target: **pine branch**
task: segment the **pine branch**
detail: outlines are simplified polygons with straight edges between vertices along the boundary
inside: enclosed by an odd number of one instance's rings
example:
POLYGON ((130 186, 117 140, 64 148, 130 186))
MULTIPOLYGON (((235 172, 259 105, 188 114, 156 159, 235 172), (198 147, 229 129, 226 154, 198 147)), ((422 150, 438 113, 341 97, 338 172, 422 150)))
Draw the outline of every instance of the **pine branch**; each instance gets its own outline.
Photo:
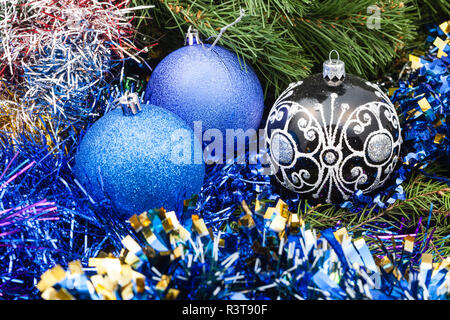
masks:
POLYGON ((418 23, 420 24, 425 23, 431 19, 435 23, 439 24, 449 19, 450 13, 450 2, 447 0, 414 0, 413 3, 416 8, 418 16, 418 23))
MULTIPOLYGON (((235 51, 241 57, 246 59, 257 71, 263 83, 277 95, 282 91, 289 82, 301 79, 316 71, 313 66, 320 67, 322 61, 328 58, 328 53, 333 49, 338 50, 345 61, 349 72, 365 77, 374 76, 397 55, 397 50, 414 37, 414 24, 412 19, 415 11, 410 5, 411 1, 380 1, 380 29, 368 29, 368 20, 373 19, 373 13, 367 9, 374 4, 373 0, 360 0, 356 1, 334 0, 321 1, 317 0, 288 0, 276 1, 256 0, 196 1, 154 0, 155 8, 152 12, 154 20, 162 30, 166 31, 173 42, 179 41, 179 47, 183 44, 182 36, 190 24, 198 29, 204 38, 214 37, 222 27, 234 21, 239 15, 240 8, 246 9, 246 17, 226 32, 220 40, 218 44, 235 51)), ((136 6, 149 1, 132 0, 136 6)))

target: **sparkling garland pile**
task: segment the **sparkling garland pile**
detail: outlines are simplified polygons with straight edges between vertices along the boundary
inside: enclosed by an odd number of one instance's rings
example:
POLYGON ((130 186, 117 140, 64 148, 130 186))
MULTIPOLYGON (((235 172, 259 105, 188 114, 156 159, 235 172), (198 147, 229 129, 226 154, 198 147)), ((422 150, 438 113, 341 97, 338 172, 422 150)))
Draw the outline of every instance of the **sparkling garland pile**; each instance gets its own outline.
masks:
POLYGON ((77 121, 85 116, 96 115, 98 110, 109 107, 113 82, 119 73, 114 66, 122 66, 127 59, 135 60, 140 51, 132 41, 135 32, 131 22, 135 11, 145 7, 129 8, 129 1, 98 1, 0 0, 0 271, 0 299, 32 299, 37 297, 36 279, 51 266, 59 263, 64 264, 73 259, 87 260, 105 246, 120 247, 120 239, 127 231, 123 221, 117 221, 108 203, 94 203, 73 177, 70 166, 85 123, 77 121))
MULTIPOLYGON (((133 9, 128 8, 129 1, 106 1, 0 0, 0 271, 0 299, 37 298, 39 288, 44 299, 278 299, 449 299, 449 258, 433 265, 431 255, 422 255, 432 234, 421 243, 415 243, 411 236, 405 237, 402 248, 386 246, 376 232, 364 234, 380 241, 377 256, 373 257, 362 237, 352 240, 345 230, 325 230, 320 234, 306 226, 298 214, 287 211, 302 203, 297 195, 285 195, 270 184, 270 178, 261 173, 266 170, 261 159, 250 165, 228 164, 208 167, 208 179, 194 204, 187 202, 183 212, 150 211, 129 219, 137 237, 133 238, 128 222, 119 220, 108 202, 96 203, 73 177, 70 166, 81 135, 80 126, 68 126, 63 137, 51 122, 61 117, 73 121, 101 110, 108 111, 123 91, 109 81, 126 59, 135 59, 140 50, 130 41, 134 32, 131 22, 133 9), (286 199, 287 205, 280 200, 274 208, 266 208, 263 202, 286 199), (253 212, 245 203, 257 199, 253 212), (412 265, 421 258, 422 262, 418 271, 412 265), (68 272, 58 265, 68 265, 68 272)), ((425 82, 413 87, 413 79, 399 89, 394 97, 408 117, 408 139, 416 149, 407 159, 435 159, 437 154, 448 153, 448 126, 448 42, 435 40, 436 47, 422 64, 419 79, 425 82), (425 96, 430 108, 416 109, 425 96), (434 137, 423 140, 426 131, 434 137), (421 132, 419 140, 415 139, 414 132, 421 132)), ((366 205, 382 208, 405 196, 401 186, 407 170, 401 167, 394 185, 375 197, 357 195, 343 206, 357 211, 366 205)), ((129 90, 140 87, 122 73, 121 83, 129 90)), ((441 27, 448 39, 448 24, 441 27)), ((391 235, 385 235, 386 242, 392 241, 391 235)))
MULTIPOLYGON (((212 228, 216 232, 221 224, 228 219, 235 211, 239 209, 239 204, 243 201, 250 201, 258 195, 264 194, 264 198, 268 200, 274 200, 279 196, 270 184, 270 176, 262 174, 266 170, 262 157, 259 153, 248 164, 228 163, 220 165, 207 166, 204 184, 197 200, 196 212, 200 213, 205 220, 207 226, 212 228)), ((294 205, 299 201, 292 199, 288 203, 294 205)), ((250 160, 248 152, 245 157, 250 160)))
POLYGON ((41 114, 37 113, 29 112, 27 104, 23 101, 19 94, 8 89, 7 85, 0 81, 0 131, 1 135, 0 139, 6 138, 4 143, 20 144, 29 143, 28 139, 34 140, 31 143, 38 142, 42 144, 45 138, 49 144, 54 146, 56 141, 60 141, 59 134, 61 128, 57 125, 50 125, 53 123, 51 115, 44 113, 41 114), (43 137, 42 133, 46 133, 43 137))
MULTIPOLYGON (((410 165, 420 167, 425 166, 435 160, 442 160, 446 165, 450 164, 450 79, 450 20, 432 29, 432 34, 426 40, 432 44, 432 48, 427 54, 419 55, 410 54, 411 68, 416 71, 411 73, 406 81, 401 81, 397 90, 393 93, 392 100, 400 109, 404 116, 403 130, 405 137, 404 145, 410 153, 404 158, 410 165)), ((449 182, 447 178, 440 179, 449 182)))
MULTIPOLYGON (((67 139, 60 142, 53 142, 54 146, 50 147, 47 139, 54 139, 51 135, 42 133, 40 140, 35 136, 29 141, 22 137, 22 143, 15 146, 8 145, 9 137, 1 136, 4 141, 2 152, 5 172, 16 172, 22 168, 21 163, 27 164, 31 162, 37 164, 22 173, 27 179, 16 179, 2 188, 3 195, 1 202, 5 208, 11 208, 12 212, 19 211, 21 206, 39 203, 44 199, 51 199, 51 205, 55 208, 52 212, 52 220, 44 220, 31 216, 0 226, 0 242, 6 244, 16 243, 15 246, 6 245, 0 252, 1 257, 10 257, 1 261, 1 267, 8 271, 0 276, 0 296, 8 298, 37 298, 37 293, 33 286, 41 274, 55 264, 65 265, 72 260, 81 260, 83 264, 87 264, 89 258, 96 256, 101 249, 108 248, 118 256, 121 245, 119 240, 131 233, 126 221, 120 221, 108 202, 96 203, 74 178, 70 168, 76 145, 83 133, 73 130, 67 139), (20 151, 16 156, 15 149, 20 151)), ((261 155, 254 155, 258 158, 248 165, 230 164, 208 167, 208 179, 190 211, 204 221, 206 228, 211 230, 211 234, 223 234, 223 238, 234 237, 232 242, 241 241, 241 234, 224 235, 223 230, 225 225, 227 230, 237 223, 235 213, 241 211, 241 203, 257 198, 263 201, 273 201, 281 197, 287 199, 290 208, 297 208, 299 201, 298 197, 287 196, 271 185, 269 176, 262 174, 267 169, 261 155)), ((111 87, 108 100, 104 101, 105 111, 113 108, 117 100, 121 95, 121 90, 117 86, 111 87)), ((128 80, 128 86, 135 87, 128 80)), ((152 295, 145 298, 158 298, 152 295)), ((242 270, 241 275, 248 271, 242 270)), ((197 299, 201 296, 192 295, 197 299)), ((179 212, 179 216, 186 216, 179 212)), ((396 253, 398 248, 393 248, 396 253)))
POLYGON ((8 89, 4 83, 0 82, 0 131, 1 131, 15 137, 16 138, 19 132, 23 131, 24 127, 27 126, 33 128, 35 127, 35 122, 31 118, 33 117, 28 113, 23 113, 22 110, 20 99, 15 93, 8 89))
POLYGON ((129 1, 65 0, 56 1, 50 0, 2 0, 0 4, 0 67, 0 79, 22 93, 28 113, 39 113, 44 109, 56 118, 60 117, 74 119, 90 115, 94 112, 103 91, 114 77, 114 68, 128 59, 135 59, 138 54, 146 49, 140 51, 132 41, 135 31, 132 23, 134 10, 142 8, 128 8, 129 1))
POLYGON ((121 238, 127 234, 123 221, 117 221, 108 203, 92 203, 73 179, 69 164, 73 146, 66 139, 51 149, 44 134, 37 141, 20 136, 22 143, 13 145, 8 137, 0 134, 0 284, 0 299, 32 299, 37 297, 36 281, 42 273, 55 264, 64 264, 73 259, 87 260, 89 257, 96 256, 100 250, 108 246, 119 247, 121 238))
POLYGON ((215 237, 198 215, 193 214, 188 218, 190 211, 188 204, 180 215, 160 209, 132 216, 130 222, 144 244, 141 246, 131 235, 123 238, 122 243, 124 247, 118 257, 102 252, 98 257, 89 259, 89 266, 84 268, 79 261, 70 262, 68 272, 58 265, 44 273, 37 285, 43 299, 105 299, 110 300, 125 299, 335 299, 450 299, 449 258, 438 264, 432 264, 432 255, 424 254, 418 271, 411 268, 410 259, 416 248, 413 237, 405 238, 401 257, 393 254, 383 246, 384 255, 379 258, 372 256, 363 238, 352 239, 343 227, 334 233, 330 228, 320 233, 307 227, 298 214, 288 212, 286 203, 279 200, 274 207, 267 207, 257 200, 253 211, 242 201, 242 212, 237 221, 230 222, 215 237))

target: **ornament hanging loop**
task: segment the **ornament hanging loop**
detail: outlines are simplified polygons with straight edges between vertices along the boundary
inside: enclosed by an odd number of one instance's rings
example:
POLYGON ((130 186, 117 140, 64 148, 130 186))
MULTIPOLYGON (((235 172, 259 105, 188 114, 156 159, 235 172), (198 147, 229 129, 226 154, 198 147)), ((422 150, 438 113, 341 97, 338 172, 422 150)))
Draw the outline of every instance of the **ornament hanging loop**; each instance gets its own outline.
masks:
POLYGON ((331 52, 330 50, 329 57, 329 61, 340 61, 340 59, 339 52, 336 50, 332 50, 331 52), (332 57, 333 52, 335 52, 337 56, 337 59, 334 60, 330 57, 332 57))
POLYGON ((123 96, 119 98, 119 104, 121 105, 123 113, 126 116, 133 116, 137 114, 142 111, 142 108, 139 99, 138 95, 135 93, 126 92, 123 96))
POLYGON ((184 45, 189 45, 202 44, 201 38, 200 38, 198 30, 194 28, 191 27, 193 26, 189 26, 188 30, 185 36, 185 41, 184 45))
POLYGON ((345 80, 346 75, 345 68, 345 64, 342 60, 341 62, 338 51, 332 50, 329 54, 329 59, 323 63, 323 77, 328 86, 336 87, 342 84, 345 80), (337 56, 337 59, 332 59, 333 52, 335 52, 337 56))

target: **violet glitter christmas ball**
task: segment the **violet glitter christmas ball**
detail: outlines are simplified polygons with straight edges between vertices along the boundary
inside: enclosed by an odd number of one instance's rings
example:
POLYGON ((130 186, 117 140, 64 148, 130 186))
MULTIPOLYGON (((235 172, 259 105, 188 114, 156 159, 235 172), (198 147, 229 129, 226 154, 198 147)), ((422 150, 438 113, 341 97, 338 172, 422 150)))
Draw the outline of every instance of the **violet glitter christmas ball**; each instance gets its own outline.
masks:
POLYGON ((264 108, 263 91, 257 76, 248 63, 238 59, 237 55, 217 45, 213 47, 208 44, 199 44, 195 42, 191 45, 187 45, 171 53, 160 62, 152 73, 146 90, 145 101, 165 108, 175 113, 185 120, 192 128, 195 121, 202 121, 202 130, 215 128, 225 133, 225 129, 258 129, 264 108))
POLYGON ((110 111, 92 125, 83 138, 76 155, 74 172, 77 178, 93 198, 99 200, 109 198, 117 211, 125 217, 142 212, 149 209, 163 207, 168 210, 173 210, 183 200, 200 191, 203 182, 204 172, 201 146, 194 136, 192 129, 179 117, 167 110, 153 105, 142 105, 141 112, 131 116, 124 115, 120 108, 110 111))

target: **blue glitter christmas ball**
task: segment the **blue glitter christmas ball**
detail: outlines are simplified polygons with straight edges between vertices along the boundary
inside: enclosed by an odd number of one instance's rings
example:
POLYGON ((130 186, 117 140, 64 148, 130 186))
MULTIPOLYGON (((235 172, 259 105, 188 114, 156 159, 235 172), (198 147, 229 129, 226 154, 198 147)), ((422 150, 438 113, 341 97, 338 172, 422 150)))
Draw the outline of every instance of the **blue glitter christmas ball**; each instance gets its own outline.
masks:
POLYGON ((200 191, 204 176, 204 167, 201 146, 194 136, 192 129, 180 118, 168 110, 152 105, 142 105, 142 111, 136 115, 125 116, 120 108, 110 111, 92 125, 83 138, 76 155, 74 172, 76 177, 94 199, 99 200, 109 198, 118 212, 127 217, 133 214, 138 214, 148 209, 163 207, 167 210, 173 210, 183 200, 200 191))
POLYGON ((177 114, 182 118, 193 128, 193 121, 202 121, 202 131, 213 128, 218 129, 225 133, 225 129, 241 129, 246 130, 250 128, 258 129, 264 108, 262 87, 255 73, 249 64, 245 64, 233 53, 217 45, 210 50, 211 44, 194 44, 182 47, 171 53, 160 62, 152 73, 146 90, 145 101, 165 108, 177 114))

